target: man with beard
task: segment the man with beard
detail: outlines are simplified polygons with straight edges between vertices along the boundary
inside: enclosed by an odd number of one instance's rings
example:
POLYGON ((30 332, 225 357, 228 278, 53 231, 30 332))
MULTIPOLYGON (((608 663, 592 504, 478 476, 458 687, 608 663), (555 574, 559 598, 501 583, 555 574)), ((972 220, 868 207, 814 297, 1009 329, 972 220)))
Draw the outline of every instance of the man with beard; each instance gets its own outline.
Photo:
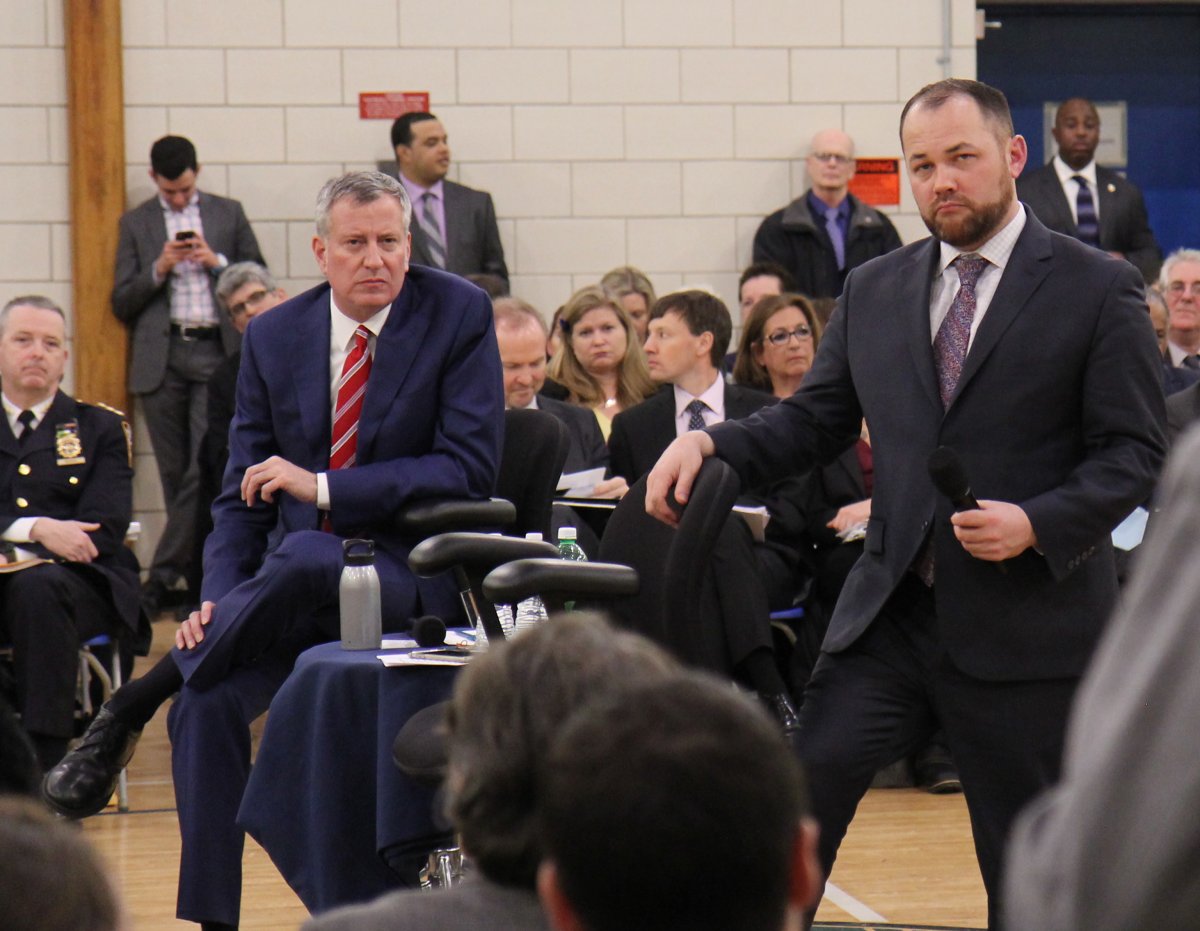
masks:
POLYGON ((1015 135, 1004 94, 975 81, 947 80, 922 88, 901 115, 901 142, 914 197, 933 236, 853 271, 803 387, 793 396, 749 419, 686 434, 675 441, 649 476, 647 509, 671 523, 665 495, 677 480, 676 498, 685 500, 703 456, 720 455, 751 485, 832 459, 867 418, 877 471, 863 555, 847 577, 805 697, 796 746, 810 776, 824 867, 829 870, 854 811, 878 767, 913 751, 941 723, 960 771, 994 928, 1001 854, 1011 822, 1024 803, 1058 776, 1066 717, 1074 693, 1118 590, 1109 531, 1152 490, 1165 451, 1160 364, 1135 268, 1047 229, 1015 200, 1015 180, 1028 158, 1025 140, 1015 135), (930 481, 929 454, 943 445, 957 452, 979 505, 959 511, 930 481))

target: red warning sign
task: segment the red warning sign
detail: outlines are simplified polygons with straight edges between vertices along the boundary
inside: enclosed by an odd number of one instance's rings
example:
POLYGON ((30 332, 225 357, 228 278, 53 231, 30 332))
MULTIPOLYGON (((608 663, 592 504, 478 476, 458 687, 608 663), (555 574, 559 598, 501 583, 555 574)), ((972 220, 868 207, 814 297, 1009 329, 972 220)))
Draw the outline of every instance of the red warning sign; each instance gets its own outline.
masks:
POLYGON ((854 195, 871 206, 898 206, 900 202, 900 187, 899 158, 857 158, 856 163, 857 167, 855 176, 850 180, 849 189, 854 195))
POLYGON ((395 119, 408 112, 428 112, 430 108, 430 96, 428 92, 364 92, 359 94, 359 103, 360 119, 395 119))

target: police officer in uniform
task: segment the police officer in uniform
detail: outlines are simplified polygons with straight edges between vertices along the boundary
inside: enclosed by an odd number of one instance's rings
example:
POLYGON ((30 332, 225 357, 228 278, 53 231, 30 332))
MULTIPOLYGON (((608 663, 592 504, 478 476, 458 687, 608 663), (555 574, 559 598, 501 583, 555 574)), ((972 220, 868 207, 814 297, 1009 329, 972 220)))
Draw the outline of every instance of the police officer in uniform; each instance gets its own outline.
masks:
POLYGON ((68 356, 63 310, 43 296, 13 298, 0 312, 0 391, 6 422, 0 425, 0 616, 0 641, 12 647, 18 709, 44 769, 62 757, 73 731, 79 645, 96 635, 140 630, 138 563, 123 543, 132 511, 132 475, 128 427, 118 412, 78 402, 58 389, 68 356))

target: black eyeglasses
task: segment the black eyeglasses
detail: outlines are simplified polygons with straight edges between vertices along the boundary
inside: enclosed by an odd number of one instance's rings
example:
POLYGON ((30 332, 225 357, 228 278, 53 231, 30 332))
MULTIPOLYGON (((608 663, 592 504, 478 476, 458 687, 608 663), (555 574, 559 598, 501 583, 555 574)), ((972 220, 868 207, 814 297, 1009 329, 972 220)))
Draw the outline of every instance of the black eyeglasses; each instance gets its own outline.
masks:
POLYGON ((765 336, 764 340, 777 347, 781 347, 787 344, 790 339, 794 337, 799 342, 811 336, 812 332, 811 328, 806 325, 802 324, 791 330, 786 330, 782 329, 765 336))
POLYGON ((260 289, 253 292, 243 301, 233 305, 229 309, 231 316, 238 317, 244 315, 249 307, 256 306, 264 300, 268 295, 269 291, 265 289, 260 289))

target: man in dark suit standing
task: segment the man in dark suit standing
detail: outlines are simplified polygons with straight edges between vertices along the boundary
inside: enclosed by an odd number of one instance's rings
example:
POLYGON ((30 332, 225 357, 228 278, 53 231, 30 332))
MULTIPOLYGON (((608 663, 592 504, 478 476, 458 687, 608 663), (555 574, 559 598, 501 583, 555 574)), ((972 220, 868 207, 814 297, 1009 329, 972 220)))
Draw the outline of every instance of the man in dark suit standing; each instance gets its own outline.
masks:
POLYGON ((116 772, 131 755, 143 724, 178 690, 169 719, 174 780, 183 843, 178 916, 217 929, 238 924, 243 836, 234 821, 249 772, 249 723, 264 711, 301 650, 338 637, 338 587, 345 538, 370 537, 381 582, 383 630, 396 631, 424 612, 453 617, 456 598, 448 578, 416 579, 406 567, 411 541, 396 527, 397 512, 412 500, 430 497, 487 497, 494 485, 502 438, 502 389, 490 305, 482 291, 451 275, 408 265, 410 206, 402 185, 379 172, 358 172, 329 181, 319 195, 314 255, 327 281, 253 321, 245 336, 225 483, 214 508, 214 530, 206 543, 201 607, 176 632, 176 648, 145 675, 117 691, 75 749, 47 776, 42 789, 49 804, 68 817, 84 817, 102 806, 116 772))
POLYGON ((0 427, 0 524, 3 553, 0 564, 29 563, 26 568, 0 575, 0 639, 13 647, 18 709, 44 770, 59 762, 73 733, 79 645, 100 634, 139 633, 137 562, 123 544, 132 508, 132 472, 125 424, 117 413, 73 400, 58 389, 68 356, 64 318, 61 309, 46 297, 28 296, 11 300, 0 312, 0 381, 7 424, 0 427))
POLYGON ((915 199, 933 236, 853 271, 804 384, 796 394, 751 419, 684 435, 668 450, 649 477, 647 509, 671 523, 665 495, 677 479, 684 500, 703 456, 720 455, 750 482, 831 460, 865 415, 872 437, 876 478, 863 554, 846 581, 806 695, 797 747, 811 777, 824 865, 828 868, 876 768, 913 750, 941 723, 959 768, 994 927, 1001 856, 1011 822, 1024 803, 1058 776, 1067 710, 1118 591, 1110 531, 1151 492, 1164 456, 1163 405, 1158 356, 1135 268, 1049 231, 1016 201, 1014 182, 1028 157, 1024 138, 1014 135, 1007 101, 999 91, 974 81, 948 80, 923 88, 907 104, 901 116, 901 143, 915 199), (960 456, 980 507, 959 512, 935 489, 928 471, 930 452, 945 445, 960 456))
POLYGON ((165 136, 152 145, 150 173, 158 194, 121 216, 112 299, 113 312, 130 330, 129 388, 141 401, 160 476, 167 519, 151 565, 144 598, 148 615, 155 616, 170 592, 184 582, 193 558, 194 519, 198 476, 196 461, 206 418, 206 384, 221 360, 236 350, 241 337, 220 311, 214 291, 217 277, 226 265, 246 260, 263 263, 259 247, 240 202, 197 190, 199 168, 193 143, 181 136, 165 136))
POLYGON ((406 187, 412 204, 415 223, 412 229, 412 262, 447 270, 458 275, 485 274, 496 275, 507 283, 508 275, 491 195, 445 179, 451 165, 448 134, 438 119, 430 112, 406 113, 393 123, 391 134, 401 181, 406 187))
POLYGON ((1135 265, 1147 283, 1152 282, 1158 273, 1162 255, 1149 224, 1143 196, 1139 189, 1117 172, 1098 165, 1094 159, 1100 136, 1100 118, 1092 102, 1082 98, 1071 98, 1058 107, 1052 132, 1059 152, 1047 165, 1021 176, 1017 183, 1018 198, 1029 206, 1041 222, 1050 229, 1104 250, 1135 265))

